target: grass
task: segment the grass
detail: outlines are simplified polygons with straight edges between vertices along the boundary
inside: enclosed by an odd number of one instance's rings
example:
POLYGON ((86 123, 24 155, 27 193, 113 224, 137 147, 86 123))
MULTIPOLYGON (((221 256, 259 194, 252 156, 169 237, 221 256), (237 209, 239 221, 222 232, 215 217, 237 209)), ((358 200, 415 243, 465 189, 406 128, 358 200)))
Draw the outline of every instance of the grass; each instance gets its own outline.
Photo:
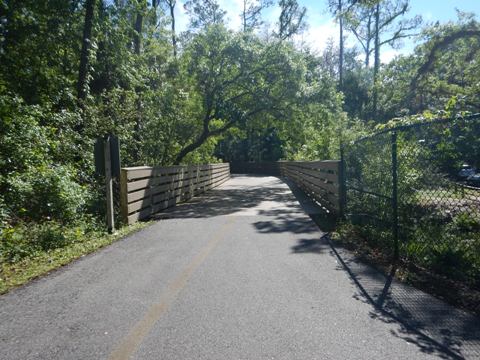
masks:
POLYGON ((0 294, 4 294, 13 288, 20 286, 51 271, 70 263, 75 260, 108 245, 151 224, 147 222, 140 222, 122 228, 113 234, 109 234, 96 232, 80 241, 69 244, 65 246, 50 250, 37 252, 33 255, 14 262, 0 262, 0 294))

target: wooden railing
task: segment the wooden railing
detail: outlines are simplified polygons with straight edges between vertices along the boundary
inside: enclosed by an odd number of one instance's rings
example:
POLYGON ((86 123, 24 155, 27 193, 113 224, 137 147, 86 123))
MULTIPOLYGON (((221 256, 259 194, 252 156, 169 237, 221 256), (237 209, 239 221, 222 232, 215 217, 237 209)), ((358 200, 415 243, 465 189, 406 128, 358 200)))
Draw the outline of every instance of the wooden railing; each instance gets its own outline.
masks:
POLYGON ((120 190, 121 213, 124 223, 131 224, 139 220, 147 218, 160 211, 187 200, 200 193, 217 186, 229 179, 230 175, 230 168, 228 163, 196 165, 186 166, 156 167, 145 166, 141 167, 121 168, 120 190))
POLYGON ((304 191, 312 198, 328 210, 339 215, 342 211, 341 200, 341 162, 337 160, 322 161, 302 162, 298 161, 294 162, 279 162, 281 175, 290 179, 299 187, 304 191))

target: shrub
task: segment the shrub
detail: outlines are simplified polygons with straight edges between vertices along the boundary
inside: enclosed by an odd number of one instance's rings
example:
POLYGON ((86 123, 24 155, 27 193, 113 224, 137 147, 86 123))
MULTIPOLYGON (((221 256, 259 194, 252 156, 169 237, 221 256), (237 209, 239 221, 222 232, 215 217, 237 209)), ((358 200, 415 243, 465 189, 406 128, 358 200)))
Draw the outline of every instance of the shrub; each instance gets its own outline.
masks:
POLYGON ((16 262, 27 257, 31 257, 40 252, 44 252, 64 247, 70 244, 83 241, 94 232, 100 230, 92 219, 83 219, 73 224, 65 225, 56 221, 47 221, 42 223, 26 222, 20 222, 14 225, 8 225, 0 229, 0 259, 12 263, 16 262))
POLYGON ((7 178, 8 188, 6 196, 7 203, 12 204, 12 210, 20 217, 24 219, 38 221, 54 219, 63 222, 71 222, 75 219, 85 206, 87 199, 87 195, 86 188, 75 181, 75 172, 70 167, 64 166, 54 166, 52 167, 42 166, 38 168, 31 168, 23 174, 15 174, 7 178))

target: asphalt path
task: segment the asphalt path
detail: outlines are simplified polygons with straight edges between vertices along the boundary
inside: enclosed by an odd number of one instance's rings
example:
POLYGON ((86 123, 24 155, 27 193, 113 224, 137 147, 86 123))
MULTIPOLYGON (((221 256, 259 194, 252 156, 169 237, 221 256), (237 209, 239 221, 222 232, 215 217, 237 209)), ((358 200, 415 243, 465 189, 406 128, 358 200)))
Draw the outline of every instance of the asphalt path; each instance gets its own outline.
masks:
POLYGON ((154 224, 108 247, 0 297, 0 359, 332 359, 411 359, 480 357, 480 319, 454 309, 423 293, 392 281, 356 260, 346 251, 332 246, 327 235, 310 219, 320 217, 321 210, 293 188, 274 177, 236 176, 220 187, 161 215, 154 224))

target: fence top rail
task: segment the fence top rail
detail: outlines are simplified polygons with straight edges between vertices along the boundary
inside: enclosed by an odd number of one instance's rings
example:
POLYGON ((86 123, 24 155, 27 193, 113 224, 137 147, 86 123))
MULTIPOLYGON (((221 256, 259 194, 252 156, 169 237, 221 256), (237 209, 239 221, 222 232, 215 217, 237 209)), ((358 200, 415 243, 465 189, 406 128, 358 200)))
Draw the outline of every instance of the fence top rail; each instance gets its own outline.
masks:
POLYGON ((413 128, 417 128, 431 125, 435 124, 448 123, 457 120, 467 121, 478 120, 480 119, 480 113, 476 113, 471 115, 463 116, 458 116, 446 118, 437 118, 429 121, 421 122, 410 124, 401 125, 391 128, 384 129, 376 132, 372 134, 365 136, 350 142, 348 145, 354 145, 361 142, 371 139, 383 134, 387 134, 393 132, 402 131, 413 128))
POLYGON ((328 171, 339 172, 340 160, 325 160, 323 161, 302 161, 284 162, 280 163, 281 165, 295 167, 299 168, 310 169, 318 171, 328 171))
POLYGON ((217 163, 213 164, 191 165, 164 166, 166 167, 158 166, 152 167, 148 166, 144 166, 124 168, 120 170, 126 174, 128 181, 138 180, 140 179, 152 177, 163 176, 171 174, 172 175, 182 172, 198 171, 203 172, 203 171, 216 170, 227 169, 230 165, 227 163, 217 163))
POLYGON ((305 160, 294 161, 280 160, 279 163, 282 164, 282 163, 287 164, 291 163, 293 164, 298 163, 313 164, 332 163, 337 163, 341 161, 339 160, 315 160, 311 161, 305 160))
POLYGON ((211 163, 213 164, 209 164, 187 165, 181 165, 159 166, 145 166, 147 165, 142 166, 126 167, 122 167, 122 170, 130 171, 139 170, 143 170, 150 169, 154 170, 159 169, 191 169, 204 168, 206 169, 212 167, 217 167, 226 166, 230 163, 211 163))

